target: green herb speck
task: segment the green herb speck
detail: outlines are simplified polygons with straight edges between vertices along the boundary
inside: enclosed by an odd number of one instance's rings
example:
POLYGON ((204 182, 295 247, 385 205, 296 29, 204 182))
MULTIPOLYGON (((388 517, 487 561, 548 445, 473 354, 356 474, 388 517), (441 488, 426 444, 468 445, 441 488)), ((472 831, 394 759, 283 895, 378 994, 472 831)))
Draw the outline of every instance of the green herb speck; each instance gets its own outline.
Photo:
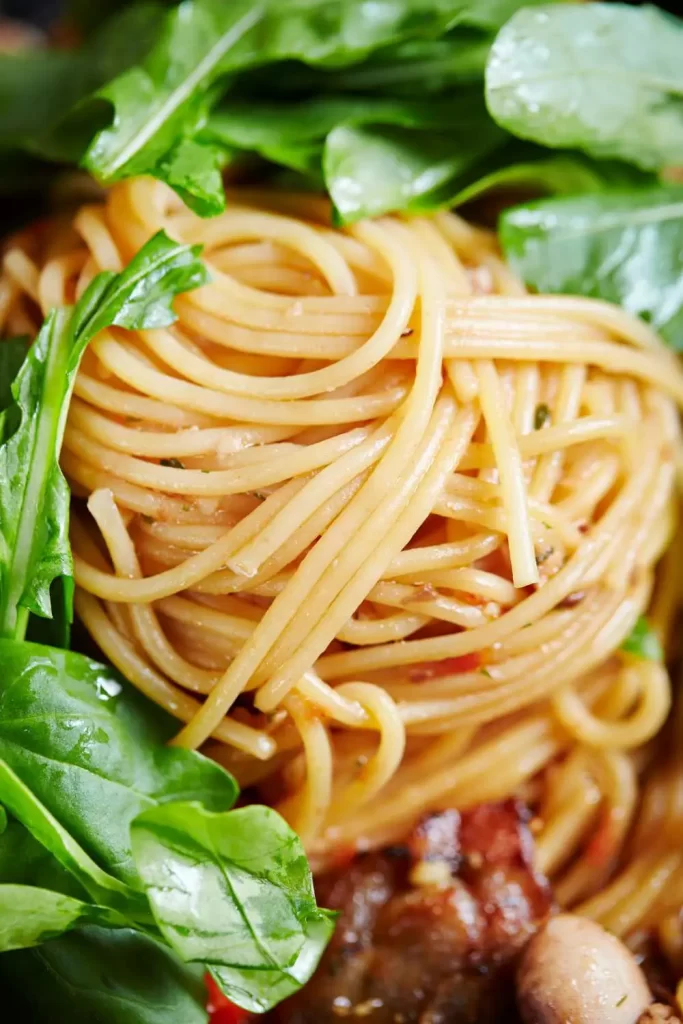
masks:
POLYGON ((549 547, 540 552, 536 556, 536 562, 539 566, 545 562, 554 552, 554 548, 550 545, 549 547))
POLYGON ((539 430, 551 419, 551 413, 548 404, 542 403, 536 406, 534 417, 534 429, 539 430))
POLYGON ((184 465, 181 461, 176 458, 161 458, 160 461, 160 465, 168 468, 181 469, 185 469, 184 465))
POLYGON ((640 616, 636 622, 630 634, 623 642, 620 649, 624 652, 643 659, 662 662, 664 658, 662 647, 658 637, 644 616, 640 616))

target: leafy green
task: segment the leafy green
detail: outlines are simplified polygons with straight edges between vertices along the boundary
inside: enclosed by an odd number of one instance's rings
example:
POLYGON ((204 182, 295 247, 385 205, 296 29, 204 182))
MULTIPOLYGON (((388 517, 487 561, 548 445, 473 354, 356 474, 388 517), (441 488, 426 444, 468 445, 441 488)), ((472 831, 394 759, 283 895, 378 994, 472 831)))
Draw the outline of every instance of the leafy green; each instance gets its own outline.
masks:
POLYGON ((0 494, 0 636, 24 636, 28 611, 47 618, 52 614, 50 587, 60 577, 65 589, 64 607, 70 612, 72 586, 70 549, 68 539, 69 491, 58 464, 69 399, 79 362, 87 343, 97 332, 110 325, 138 329, 164 326, 174 321, 172 301, 177 293, 201 286, 208 278, 197 247, 180 246, 160 233, 149 241, 119 275, 108 271, 97 276, 75 307, 51 311, 11 387, 14 404, 0 414, 0 479, 4 482, 0 494), (20 424, 16 429, 8 430, 8 422, 16 423, 18 413, 20 424))
POLYGON ((658 637, 644 616, 640 616, 629 635, 622 643, 621 650, 640 658, 662 662, 664 658, 662 647, 658 637))
POLYGON ((253 151, 274 162, 311 175, 322 172, 340 221, 345 223, 397 209, 420 210, 440 205, 469 178, 474 168, 505 141, 506 136, 488 117, 478 91, 464 91, 452 100, 419 101, 354 95, 326 96, 289 104, 234 102, 218 110, 210 120, 204 135, 236 148, 253 151), (454 147, 453 135, 461 141, 454 147))
POLYGON ((5 908, 6 945, 39 941, 42 935, 79 927, 85 922, 133 927, 155 935, 155 925, 182 960, 211 963, 222 986, 243 1006, 265 1009, 297 989, 311 975, 333 927, 329 915, 316 907, 309 867, 298 838, 272 810, 256 807, 229 813, 236 794, 235 782, 220 766, 195 753, 164 745, 173 730, 172 722, 108 669, 77 654, 17 641, 0 641, 0 803, 12 816, 0 840, 0 916, 5 908))
POLYGON ((523 9, 516 13, 498 35, 491 50, 486 71, 486 95, 492 117, 514 134, 552 147, 579 148, 595 157, 625 160, 647 170, 683 163, 683 22, 650 6, 635 8, 615 3, 550 4, 539 9, 523 9))
POLYGON ((506 212, 501 219, 500 237, 507 259, 529 285, 541 292, 582 294, 615 302, 652 324, 675 349, 683 350, 683 279, 681 275, 681 253, 683 249, 683 186, 670 186, 630 191, 623 190, 539 201, 516 207, 506 212))
POLYGON ((437 39, 411 39, 376 51, 360 63, 348 68, 318 70, 299 63, 272 65, 243 76, 237 83, 237 96, 243 93, 254 99, 278 96, 318 96, 324 94, 361 94, 368 98, 378 96, 413 99, 445 93, 465 83, 482 81, 492 39, 491 33, 458 25, 456 29, 437 39), (273 87, 273 82, 278 82, 277 92, 273 87))
MULTIPOLYGON (((0 60, 0 137, 6 150, 22 150, 47 159, 79 162, 104 184, 137 174, 151 174, 169 183, 193 209, 206 217, 224 208, 221 168, 238 155, 232 147, 216 145, 204 132, 215 103, 227 94, 227 103, 256 100, 265 87, 270 95, 296 94, 309 99, 325 92, 364 94, 366 100, 383 96, 408 100, 430 93, 447 101, 460 83, 480 79, 492 34, 520 5, 519 0, 388 0, 371 4, 358 0, 190 0, 165 8, 151 2, 123 9, 79 51, 0 60)), ((453 127, 446 119, 436 126, 443 140, 437 147, 439 163, 453 127)), ((457 162, 460 139, 453 137, 449 158, 457 162)), ((284 165, 302 170, 300 151, 284 165)), ((436 179, 445 172, 442 166, 433 172, 436 179)))
POLYGON ((345 223, 395 210, 425 211, 445 204, 452 192, 457 192, 479 160, 490 154, 500 140, 493 124, 478 122, 475 115, 468 129, 465 117, 457 127, 463 131, 463 143, 454 150, 451 134, 397 127, 371 126, 339 126, 326 139, 324 158, 324 176, 340 223, 345 223))
POLYGON ((78 162, 95 131, 106 122, 107 107, 94 103, 86 110, 78 105, 104 83, 123 72, 148 52, 159 32, 163 11, 156 2, 145 2, 130 6, 103 28, 80 50, 23 51, 19 53, 2 55, 0 59, 0 146, 4 151, 24 150, 35 155, 57 161, 78 162))
POLYGON ((203 1007, 206 998, 201 969, 181 964, 167 948, 141 933, 126 929, 112 930, 96 927, 85 927, 34 949, 11 952, 0 957, 0 981, 5 999, 11 994, 17 1003, 34 1014, 36 1022, 58 1021, 71 1024, 206 1024, 207 1015, 203 1007))
POLYGON ((32 885, 83 900, 88 895, 84 889, 69 872, 62 868, 59 863, 45 847, 41 845, 27 829, 16 818, 10 817, 4 830, 0 835, 0 883, 20 885, 32 885))
POLYGON ((93 900, 131 917, 135 920, 146 920, 146 907, 144 901, 127 886, 101 869, 4 761, 0 760, 0 798, 5 807, 54 857, 63 869, 71 873, 93 900))
MULTIPOLYGON (((169 168, 173 168, 173 179, 178 180, 177 161, 170 155, 180 141, 192 138, 202 129, 215 98, 214 84, 234 72, 285 60, 300 60, 308 64, 341 66, 361 59, 373 50, 413 36, 436 36, 469 15, 476 24, 499 15, 498 4, 475 5, 453 0, 415 0, 375 5, 349 0, 277 0, 234 0, 228 5, 215 0, 190 0, 168 13, 160 39, 143 64, 136 65, 97 92, 97 98, 111 105, 112 123, 97 133, 85 156, 83 165, 104 182, 150 171, 169 180, 169 168)), ((183 197, 203 214, 218 212, 225 204, 222 189, 216 181, 216 153, 210 148, 194 148, 195 179, 184 178, 183 197), (197 196, 196 177, 203 183, 197 196)))
POLYGON ((249 807, 224 814, 212 814, 197 804, 169 804, 143 813, 132 824, 133 851, 139 872, 146 885, 152 909, 162 934, 183 960, 207 962, 226 994, 241 1006, 262 1013, 294 991, 310 976, 333 929, 333 916, 316 908, 310 873, 301 843, 296 835, 270 808, 249 807))
POLYGON ((235 782, 218 764, 190 751, 164 745, 173 736, 175 723, 111 670, 81 655, 27 643, 0 640, 0 665, 4 682, 0 690, 0 755, 99 865, 133 887, 141 887, 131 856, 130 822, 144 810, 170 800, 200 800, 211 810, 225 810, 233 804, 237 794, 235 782))
POLYGON ((521 191, 551 195, 567 195, 631 187, 636 188, 657 183, 655 177, 626 164, 614 161, 596 161, 572 152, 548 153, 544 148, 513 140, 492 154, 487 166, 483 166, 481 176, 460 190, 451 200, 454 205, 459 205, 496 190, 521 191))
POLYGON ((117 913, 105 908, 85 903, 62 894, 32 886, 0 884, 0 952, 36 946, 66 932, 87 924, 118 927, 124 923, 117 913))
POLYGON ((29 342, 26 337, 15 337, 0 342, 0 413, 13 403, 13 398, 11 390, 11 386, 27 354, 29 342))

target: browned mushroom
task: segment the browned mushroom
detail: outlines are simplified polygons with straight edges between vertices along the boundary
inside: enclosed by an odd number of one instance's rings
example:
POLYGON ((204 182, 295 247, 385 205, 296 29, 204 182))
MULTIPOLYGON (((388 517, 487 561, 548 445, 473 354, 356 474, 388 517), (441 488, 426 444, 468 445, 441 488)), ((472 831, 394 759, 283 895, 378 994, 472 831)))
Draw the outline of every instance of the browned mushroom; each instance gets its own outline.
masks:
POLYGON ((525 1024, 626 1024, 636 1024, 653 999, 644 974, 625 945, 594 922, 578 916, 563 914, 549 920, 528 945, 520 963, 517 975, 517 992, 519 1009, 525 1024))

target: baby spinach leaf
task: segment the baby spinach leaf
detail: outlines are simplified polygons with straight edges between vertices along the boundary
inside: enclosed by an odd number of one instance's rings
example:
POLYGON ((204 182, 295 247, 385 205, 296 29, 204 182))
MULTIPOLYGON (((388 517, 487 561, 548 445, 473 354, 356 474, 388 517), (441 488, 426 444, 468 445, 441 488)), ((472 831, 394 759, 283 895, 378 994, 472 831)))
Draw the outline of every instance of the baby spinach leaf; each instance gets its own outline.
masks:
POLYGON ((59 863, 45 847, 41 845, 27 829, 15 818, 9 817, 4 830, 0 835, 0 883, 36 886, 82 900, 87 897, 87 893, 71 874, 61 867, 59 863))
POLYGON ((552 147, 581 149, 595 157, 625 160, 647 170, 683 163, 683 22, 651 6, 631 7, 616 3, 590 3, 586 4, 550 4, 539 9, 521 9, 503 28, 493 44, 486 71, 486 94, 490 112, 496 121, 515 135, 552 147))
POLYGON ((541 292, 572 293, 600 298, 617 303, 652 324, 672 347, 683 351, 683 278, 681 274, 681 253, 683 249, 683 186, 669 186, 640 190, 605 192, 574 197, 543 200, 513 208, 503 215, 500 228, 501 243, 508 260, 530 286, 541 292))
POLYGON ((0 640, 0 755, 78 843, 106 870, 135 888, 141 887, 131 855, 130 822, 144 810, 171 800, 201 800, 210 810, 225 810, 233 805, 237 792, 235 781, 221 766, 196 753, 164 745, 174 732, 174 722, 108 668, 78 654, 27 643, 0 640))
POLYGON ((52 611, 50 589, 54 580, 61 578, 66 589, 65 607, 70 614, 72 585, 70 548, 68 540, 69 492, 58 462, 70 395, 82 353, 90 339, 103 328, 111 325, 139 329, 163 326, 174 320, 171 304, 175 295, 204 283, 207 277, 196 247, 178 245, 160 233, 149 241, 119 275, 108 271, 97 276, 75 307, 51 311, 11 387, 14 404, 0 414, 0 527, 0 636, 24 636, 28 611, 49 618, 52 611), (7 430, 10 419, 15 426, 20 419, 17 429, 7 430))
POLYGON ((171 947, 186 961, 205 961, 229 998, 247 1009, 263 1012, 295 990, 311 975, 333 930, 333 915, 316 907, 309 867, 299 838, 274 811, 263 807, 251 807, 216 815, 197 804, 172 803, 145 812, 132 823, 133 854, 159 928, 171 947))
POLYGON ((664 658, 662 647, 658 637, 650 625, 645 616, 640 616, 636 622, 630 634, 623 642, 620 649, 625 652, 644 659, 662 662, 664 658))
POLYGON ((202 969, 182 964, 166 947, 141 933, 125 929, 114 930, 97 927, 84 927, 34 949, 11 952, 0 957, 0 980, 5 998, 12 996, 16 1007, 22 1007, 22 1020, 27 1012, 35 1022, 57 1021, 72 1024, 205 1024, 207 1016, 204 1006, 206 995, 202 980, 202 969))
POLYGON ((31 886, 0 884, 0 952, 35 946, 86 924, 114 927, 125 925, 124 921, 113 911, 77 900, 59 893, 31 886))
POLYGON ((50 851, 62 868, 71 873, 94 901, 119 911, 130 918, 147 921, 147 910, 144 899, 124 884, 106 873, 95 863, 66 830, 4 761, 0 759, 0 800, 16 819, 28 829, 37 841, 50 851))

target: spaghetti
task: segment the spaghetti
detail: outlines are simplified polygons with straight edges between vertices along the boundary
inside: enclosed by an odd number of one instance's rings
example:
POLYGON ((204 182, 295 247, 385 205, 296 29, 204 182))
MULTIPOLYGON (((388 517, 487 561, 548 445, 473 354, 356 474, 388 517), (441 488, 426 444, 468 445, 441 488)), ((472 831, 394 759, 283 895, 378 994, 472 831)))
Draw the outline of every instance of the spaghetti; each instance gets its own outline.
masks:
POLYGON ((83 207, 71 226, 57 221, 14 239, 0 282, 0 322, 11 333, 33 332, 46 309, 73 300, 100 269, 118 270, 160 228, 181 241, 203 244, 213 282, 177 300, 177 325, 136 334, 115 329, 99 334, 84 357, 69 416, 61 462, 75 494, 72 535, 79 616, 104 653, 138 688, 184 723, 175 742, 204 749, 277 806, 298 830, 317 864, 331 863, 340 852, 400 839, 424 811, 522 794, 536 809, 538 867, 552 876, 560 900, 632 939, 655 924, 671 957, 683 956, 683 940, 675 910, 683 901, 683 764, 680 751, 653 770, 651 740, 664 726, 672 699, 665 667, 619 650, 643 611, 665 641, 675 608, 677 549, 666 552, 655 589, 654 571, 677 525, 673 478, 681 451, 676 405, 683 405, 683 373, 648 327, 613 306, 586 299, 529 295, 500 258, 494 237, 447 212, 430 219, 384 219, 338 231, 329 228, 327 204, 316 198, 242 191, 230 197, 228 212, 208 222, 191 215, 163 185, 141 178, 117 185, 102 203, 83 207))

